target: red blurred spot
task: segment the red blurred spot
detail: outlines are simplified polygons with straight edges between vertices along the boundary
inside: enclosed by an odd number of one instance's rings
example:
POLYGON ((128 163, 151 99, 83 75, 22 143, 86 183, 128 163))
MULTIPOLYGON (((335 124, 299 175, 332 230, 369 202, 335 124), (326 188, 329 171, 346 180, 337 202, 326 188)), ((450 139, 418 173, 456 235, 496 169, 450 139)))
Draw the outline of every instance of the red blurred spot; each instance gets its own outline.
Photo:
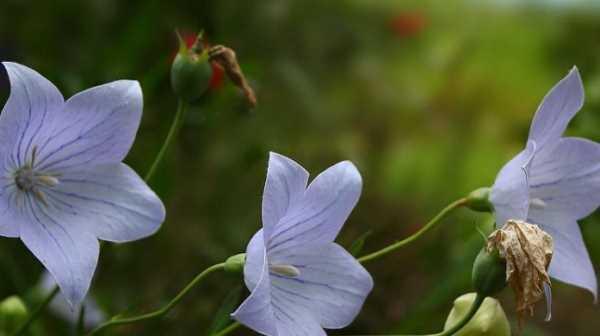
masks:
MULTIPOLYGON (((211 78, 209 82, 209 90, 216 90, 220 88, 223 84, 224 80, 224 69, 216 63, 211 62, 212 73, 211 78)), ((198 33, 181 32, 181 36, 189 49, 195 42, 197 38, 198 33)), ((210 45, 206 39, 203 39, 203 46, 209 49, 210 45)), ((174 52, 171 59, 172 60, 176 57, 177 52, 174 52)))
POLYGON ((209 88, 212 90, 216 90, 220 88, 223 84, 224 80, 224 69, 219 65, 214 62, 211 62, 212 71, 212 75, 209 84, 209 88))
POLYGON ((389 22, 389 26, 392 32, 397 36, 401 38, 408 38, 416 35, 420 33, 425 27, 427 23, 426 19, 424 15, 418 12, 405 12, 397 15, 393 17, 389 22))

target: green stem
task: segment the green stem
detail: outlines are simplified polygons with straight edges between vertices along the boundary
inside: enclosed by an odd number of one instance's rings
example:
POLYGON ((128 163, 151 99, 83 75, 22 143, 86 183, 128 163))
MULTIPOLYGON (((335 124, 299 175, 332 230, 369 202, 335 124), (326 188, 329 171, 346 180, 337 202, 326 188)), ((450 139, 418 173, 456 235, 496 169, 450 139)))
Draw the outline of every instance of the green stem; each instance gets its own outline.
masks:
POLYGON ((85 334, 85 307, 86 306, 82 305, 79 312, 77 322, 76 330, 76 334, 77 336, 81 336, 85 334))
POLYGON ((412 235, 400 241, 398 241, 380 250, 364 256, 359 258, 358 261, 361 263, 365 263, 373 260, 388 254, 418 239, 419 237, 432 228, 454 210, 465 205, 467 202, 467 198, 462 198, 447 206, 431 220, 424 226, 418 231, 412 235))
POLYGON ((484 295, 478 293, 474 301, 466 315, 456 324, 450 328, 442 332, 433 334, 427 336, 448 336, 453 335, 465 326, 474 316, 484 301, 485 297, 484 295))
POLYGON ((58 293, 59 289, 56 286, 44 299, 29 316, 27 320, 21 325, 18 330, 12 334, 16 336, 26 335, 25 334, 31 325, 44 310, 46 307, 54 298, 58 293))
POLYGON ((213 336, 223 336, 228 334, 233 331, 237 329, 241 326, 241 324, 237 322, 234 322, 227 327, 223 329, 217 333, 212 335, 213 336))
POLYGON ((195 277, 184 289, 179 292, 179 294, 163 307, 155 311, 137 316, 122 318, 114 317, 96 328, 89 333, 88 336, 99 334, 103 331, 113 326, 119 325, 130 324, 142 321, 159 318, 167 314, 172 308, 178 304, 189 291, 208 275, 218 270, 223 270, 226 263, 220 263, 209 267, 195 277))
POLYGON ((178 105, 177 111, 168 133, 166 138, 152 165, 151 166, 144 179, 147 183, 151 179, 161 162, 168 149, 168 148, 175 138, 185 119, 185 115, 187 108, 187 104, 183 100, 179 100, 178 105))

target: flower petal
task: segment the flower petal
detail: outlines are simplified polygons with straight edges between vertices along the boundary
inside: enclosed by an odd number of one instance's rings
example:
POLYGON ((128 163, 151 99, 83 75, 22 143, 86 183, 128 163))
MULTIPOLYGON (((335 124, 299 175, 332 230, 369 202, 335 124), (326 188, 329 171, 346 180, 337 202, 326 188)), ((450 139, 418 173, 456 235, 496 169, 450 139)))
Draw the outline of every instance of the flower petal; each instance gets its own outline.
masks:
MULTIPOLYGON (((0 176, 5 176, 0 178, 0 236, 15 238, 19 238, 19 226, 23 221, 22 217, 15 209, 23 206, 23 198, 18 195, 19 191, 14 181, 14 179, 10 178, 14 172, 5 166, 0 168, 0 176)), ((3 162, 9 165, 9 159, 3 162)))
MULTIPOLYGON (((240 305, 236 311, 231 314, 231 317, 242 324, 258 332, 268 336, 279 336, 276 319, 271 304, 271 288, 268 267, 265 250, 263 245, 262 252, 258 249, 259 254, 252 254, 253 257, 257 257, 262 261, 259 261, 259 266, 260 274, 257 283, 252 287, 250 296, 240 305)), ((262 236, 262 232, 259 231, 255 237, 262 236)), ((247 264, 244 271, 246 276, 247 264)))
POLYGON ((580 219, 586 217, 600 205, 600 144, 586 139, 570 138, 563 138, 554 145, 548 146, 538 153, 532 163, 530 173, 530 191, 532 199, 539 200, 545 211, 561 214, 567 214, 569 218, 580 219))
POLYGON ((358 261, 340 246, 334 243, 317 243, 269 254, 269 261, 273 264, 292 265, 301 272, 297 277, 287 277, 271 272, 272 285, 272 296, 281 306, 290 307, 303 307, 307 312, 312 312, 313 318, 317 319, 324 328, 335 329, 346 327, 353 321, 360 311, 367 296, 373 288, 373 280, 370 275, 358 261))
POLYGON ((48 125, 46 131, 49 136, 43 141, 38 141, 39 158, 36 163, 40 170, 57 170, 79 166, 85 164, 94 164, 113 163, 122 161, 131 147, 141 119, 143 101, 141 89, 137 81, 121 80, 92 88, 84 91, 70 98, 56 116, 53 123, 48 125))
POLYGON ((14 223, 3 223, 0 227, 0 236, 2 236, 10 238, 17 238, 19 237, 19 233, 17 225, 14 225, 17 223, 12 222, 14 223))
POLYGON ((530 141, 526 148, 505 165, 500 171, 491 190, 490 196, 490 200, 494 206, 497 227, 502 227, 509 219, 520 220, 526 220, 529 206, 528 173, 530 163, 534 156, 536 148, 536 143, 530 141))
POLYGON ((266 183, 264 188, 262 206, 262 216, 263 226, 269 236, 279 222, 293 207, 297 206, 305 191, 309 174, 304 168, 294 161, 286 157, 276 153, 270 152, 266 183))
POLYGON ((545 321, 548 322, 552 320, 552 290, 549 284, 545 282, 544 285, 544 291, 546 306, 546 312, 545 321))
POLYGON ((34 140, 44 136, 43 128, 46 124, 51 123, 54 116, 63 106, 64 100, 60 92, 52 83, 35 71, 25 66, 15 63, 6 62, 2 63, 6 70, 11 84, 10 96, 0 116, 0 150, 3 154, 3 160, 11 160, 13 166, 22 166, 31 154, 34 145, 34 140))
POLYGON ((52 275, 55 279, 66 299, 73 308, 80 305, 88 291, 97 263, 99 252, 98 240, 81 226, 67 225, 63 222, 63 213, 54 208, 45 206, 29 194, 22 194, 26 207, 22 213, 24 222, 20 226, 20 238, 28 248, 40 261, 52 275))
POLYGON ((535 141, 540 149, 548 143, 558 139, 564 132, 569 122, 580 109, 584 101, 584 91, 582 81, 578 69, 574 66, 566 77, 565 77, 554 86, 545 97, 539 107, 535 115, 530 129, 529 140, 535 141))
POLYGON ((165 216, 165 209, 160 199, 134 171, 123 163, 114 163, 95 166, 84 170, 73 170, 63 172, 58 185, 43 190, 48 204, 71 215, 66 218, 70 225, 82 227, 94 234, 100 239, 115 242, 125 242, 144 238, 156 232, 164 220, 165 216))
POLYGON ((277 329, 280 336, 327 336, 313 312, 308 307, 297 305, 297 302, 290 301, 283 299, 278 295, 274 295, 271 297, 273 310, 276 321, 277 329))
POLYGON ((360 174, 354 165, 348 161, 343 161, 329 168, 316 177, 311 183, 300 201, 300 205, 295 207, 282 218, 271 235, 267 239, 267 250, 286 249, 293 246, 310 242, 332 242, 337 235, 359 199, 362 187, 362 180, 360 174))
POLYGON ((538 225, 549 234, 552 236, 554 244, 554 254, 549 269, 550 276, 558 280, 590 291, 594 296, 597 301, 597 278, 586 247, 578 224, 575 220, 557 216, 551 213, 542 211, 533 208, 530 212, 530 217, 529 221, 538 225))
POLYGON ((261 229, 253 236, 248 245, 246 251, 246 258, 244 266, 244 280, 247 287, 250 291, 254 290, 262 276, 263 272, 265 253, 265 248, 263 236, 263 230, 261 229))

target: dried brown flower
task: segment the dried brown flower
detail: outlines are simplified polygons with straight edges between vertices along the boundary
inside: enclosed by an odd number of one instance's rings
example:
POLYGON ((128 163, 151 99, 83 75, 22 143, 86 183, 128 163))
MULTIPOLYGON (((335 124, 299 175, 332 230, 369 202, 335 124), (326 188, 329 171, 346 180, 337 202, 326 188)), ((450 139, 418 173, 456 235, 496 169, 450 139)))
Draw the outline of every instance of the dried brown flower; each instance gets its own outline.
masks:
POLYGON ((502 228, 495 231, 488 237, 486 249, 490 252, 496 248, 499 252, 500 256, 506 260, 506 279, 515 293, 519 318, 521 325, 527 314, 532 315, 534 310, 534 305, 542 299, 544 294, 544 284, 550 284, 550 279, 547 272, 553 253, 553 244, 552 237, 536 225, 516 220, 509 220, 502 228))
POLYGON ((256 97, 254 91, 249 85, 245 77, 237 60, 236 53, 231 49, 221 45, 217 45, 210 48, 208 52, 210 60, 220 65, 224 69, 226 74, 235 85, 242 90, 250 106, 255 107, 257 103, 256 97))

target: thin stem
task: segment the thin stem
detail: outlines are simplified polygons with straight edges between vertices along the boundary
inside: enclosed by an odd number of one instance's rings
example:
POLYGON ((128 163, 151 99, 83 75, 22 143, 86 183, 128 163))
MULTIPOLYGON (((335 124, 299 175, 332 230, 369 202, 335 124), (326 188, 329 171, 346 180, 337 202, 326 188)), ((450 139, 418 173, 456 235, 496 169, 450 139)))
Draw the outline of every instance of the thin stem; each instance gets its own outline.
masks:
POLYGON ((467 201, 467 198, 462 198, 447 206, 431 220, 424 226, 418 231, 412 235, 400 241, 398 241, 380 250, 364 256, 359 258, 358 261, 361 263, 365 263, 383 256, 388 254, 418 239, 419 237, 432 228, 454 210, 465 205, 467 201))
POLYGON ((212 335, 213 336, 223 336, 228 334, 233 331, 237 329, 241 326, 241 324, 237 322, 235 322, 231 324, 217 333, 212 335))
POLYGON ((85 334, 85 313, 86 313, 84 304, 82 305, 79 312, 77 322, 76 330, 76 334, 77 336, 81 336, 85 334))
POLYGON ((225 263, 220 263, 209 267, 199 274, 187 285, 179 293, 179 294, 163 307, 155 311, 137 316, 122 318, 114 317, 108 321, 102 324, 88 334, 88 336, 99 334, 110 327, 118 325, 130 324, 142 321, 159 318, 165 315, 182 300, 185 295, 204 278, 215 271, 224 269, 225 263))
POLYGON ((431 336, 448 336, 453 335, 465 326, 473 317, 477 312, 480 307, 484 302, 485 296, 478 293, 474 301, 466 315, 456 324, 452 327, 442 332, 436 334, 428 335, 431 336))
POLYGON ((187 108, 187 104, 183 100, 179 100, 178 105, 177 111, 168 133, 166 138, 154 161, 146 175, 144 179, 147 183, 151 179, 161 162, 168 149, 168 148, 175 138, 185 119, 185 115, 187 108))
POLYGON ((44 310, 48 304, 52 301, 59 291, 58 287, 55 287, 44 299, 29 316, 27 320, 12 334, 16 336, 26 335, 25 334, 31 325, 36 319, 44 310))

